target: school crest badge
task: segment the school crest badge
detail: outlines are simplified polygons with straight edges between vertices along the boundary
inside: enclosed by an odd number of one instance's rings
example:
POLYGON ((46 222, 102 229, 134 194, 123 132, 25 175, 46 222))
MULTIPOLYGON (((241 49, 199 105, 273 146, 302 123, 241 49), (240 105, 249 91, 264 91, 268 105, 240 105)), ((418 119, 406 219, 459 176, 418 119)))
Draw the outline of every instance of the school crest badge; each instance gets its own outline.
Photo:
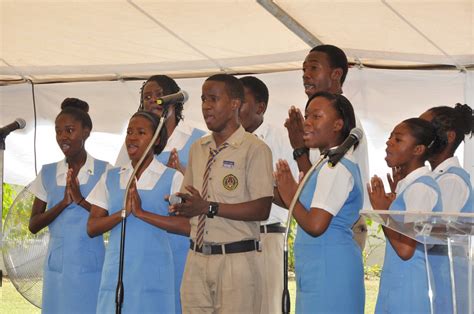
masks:
POLYGON ((227 174, 223 179, 223 184, 224 188, 228 190, 228 191, 232 191, 236 189, 238 185, 238 180, 236 176, 232 174, 227 174))

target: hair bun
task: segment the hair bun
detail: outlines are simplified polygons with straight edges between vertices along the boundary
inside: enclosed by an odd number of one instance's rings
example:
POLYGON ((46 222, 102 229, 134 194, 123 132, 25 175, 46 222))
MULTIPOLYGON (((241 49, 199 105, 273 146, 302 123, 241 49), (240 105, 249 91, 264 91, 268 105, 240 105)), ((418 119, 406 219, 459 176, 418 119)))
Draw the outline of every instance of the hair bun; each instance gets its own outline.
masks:
POLYGON ((89 107, 88 103, 80 99, 76 98, 65 98, 61 104, 61 110, 65 109, 66 108, 75 108, 83 111, 87 113, 89 112, 89 107))

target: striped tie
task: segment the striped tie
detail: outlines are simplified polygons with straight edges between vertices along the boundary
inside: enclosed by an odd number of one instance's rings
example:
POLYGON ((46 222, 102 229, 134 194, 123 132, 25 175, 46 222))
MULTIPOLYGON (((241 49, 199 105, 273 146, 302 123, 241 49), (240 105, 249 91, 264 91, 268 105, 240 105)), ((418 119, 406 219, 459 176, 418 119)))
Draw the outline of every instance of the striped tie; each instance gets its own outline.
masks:
MULTIPOLYGON (((202 193, 201 194, 203 199, 208 200, 208 180, 210 172, 211 167, 215 160, 215 158, 219 152, 228 147, 229 145, 228 143, 224 143, 215 150, 210 148, 208 159, 203 179, 202 193)), ((206 214, 201 214, 198 219, 198 222, 196 236, 196 244, 197 248, 201 248, 203 244, 204 232, 205 226, 206 214)))

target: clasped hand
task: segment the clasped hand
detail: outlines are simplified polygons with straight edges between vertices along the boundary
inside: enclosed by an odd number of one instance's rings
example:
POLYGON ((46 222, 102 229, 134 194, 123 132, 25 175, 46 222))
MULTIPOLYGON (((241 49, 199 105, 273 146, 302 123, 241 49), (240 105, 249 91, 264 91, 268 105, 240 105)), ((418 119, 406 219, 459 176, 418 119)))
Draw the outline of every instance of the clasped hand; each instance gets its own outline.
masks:
POLYGON ((370 201, 373 209, 378 210, 387 210, 395 198, 396 194, 392 192, 388 193, 385 192, 383 181, 376 175, 371 178, 371 182, 367 184, 367 189, 370 201))
POLYGON ((69 168, 66 175, 66 187, 64 197, 63 199, 67 205, 68 205, 74 202, 74 203, 78 204, 79 203, 83 200, 83 197, 80 190, 80 186, 79 181, 72 168, 69 168))
POLYGON ((298 185, 293 176, 287 161, 279 159, 276 165, 276 170, 274 173, 274 179, 276 182, 279 194, 282 200, 288 208, 297 190, 298 185))
POLYGON ((304 119, 302 114, 299 109, 292 106, 289 110, 288 117, 285 122, 284 126, 287 128, 291 146, 295 149, 298 148, 305 147, 303 136, 303 127, 304 119))
POLYGON ((135 217, 139 218, 144 212, 143 208, 141 206, 141 200, 137 190, 136 184, 136 180, 137 179, 133 180, 130 186, 128 195, 125 209, 127 214, 127 217, 131 212, 135 217))

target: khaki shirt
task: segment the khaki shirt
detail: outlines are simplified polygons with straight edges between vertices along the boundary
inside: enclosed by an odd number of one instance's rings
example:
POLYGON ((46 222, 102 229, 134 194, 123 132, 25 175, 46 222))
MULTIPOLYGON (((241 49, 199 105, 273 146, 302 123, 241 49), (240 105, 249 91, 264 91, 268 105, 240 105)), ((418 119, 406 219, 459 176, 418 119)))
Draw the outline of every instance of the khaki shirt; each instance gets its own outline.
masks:
MULTIPOLYGON (((220 203, 233 204, 246 202, 266 197, 273 197, 272 156, 269 147, 255 136, 246 132, 241 125, 226 141, 229 145, 216 156, 209 175, 208 188, 208 200, 220 203)), ((259 239, 259 228, 260 222, 238 221, 216 216, 212 218, 206 218, 204 237, 204 243, 227 243, 250 239, 259 239)), ((209 148, 216 149, 216 144, 212 135, 208 135, 193 143, 190 152, 188 164, 181 189, 182 193, 188 193, 184 186, 191 185, 202 193, 203 178, 209 154, 209 148)), ((191 238, 195 240, 198 220, 198 215, 191 219, 191 238)))

